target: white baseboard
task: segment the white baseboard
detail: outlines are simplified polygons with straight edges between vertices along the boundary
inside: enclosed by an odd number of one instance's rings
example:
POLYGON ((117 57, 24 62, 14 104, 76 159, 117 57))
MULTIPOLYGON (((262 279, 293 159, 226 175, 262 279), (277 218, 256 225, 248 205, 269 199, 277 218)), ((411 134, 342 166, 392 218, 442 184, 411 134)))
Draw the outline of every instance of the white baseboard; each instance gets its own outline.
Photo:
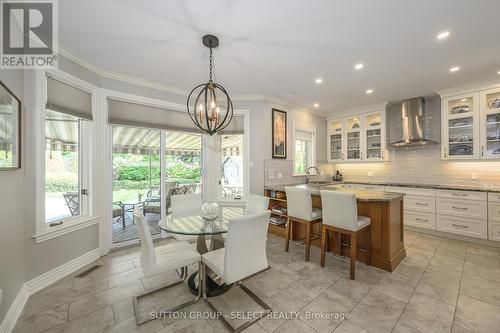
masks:
POLYGON ((17 295, 6 314, 4 319, 0 326, 0 333, 10 333, 14 328, 16 324, 18 319, 21 315, 23 311, 25 305, 30 295, 28 293, 27 289, 24 284, 19 291, 17 295))
POLYGON ((25 283, 20 290, 14 301, 10 307, 0 327, 0 333, 10 333, 14 328, 17 321, 22 313, 29 296, 41 290, 85 266, 100 258, 100 249, 97 248, 89 252, 66 263, 47 272, 25 283))

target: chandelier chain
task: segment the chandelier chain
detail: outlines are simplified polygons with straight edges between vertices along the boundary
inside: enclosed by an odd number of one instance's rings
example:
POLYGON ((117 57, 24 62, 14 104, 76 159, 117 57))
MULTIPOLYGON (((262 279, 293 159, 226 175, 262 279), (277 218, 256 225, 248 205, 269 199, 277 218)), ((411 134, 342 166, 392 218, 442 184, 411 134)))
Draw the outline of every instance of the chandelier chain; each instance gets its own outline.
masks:
POLYGON ((213 82, 213 60, 212 51, 212 47, 210 47, 209 50, 209 82, 213 82))

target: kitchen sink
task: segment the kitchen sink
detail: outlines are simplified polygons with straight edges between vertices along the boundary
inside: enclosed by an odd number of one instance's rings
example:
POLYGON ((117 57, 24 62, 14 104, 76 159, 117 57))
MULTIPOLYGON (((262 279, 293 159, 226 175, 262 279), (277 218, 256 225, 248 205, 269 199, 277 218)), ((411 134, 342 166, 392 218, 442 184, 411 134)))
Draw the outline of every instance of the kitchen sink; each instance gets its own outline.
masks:
POLYGON ((311 185, 320 185, 329 184, 332 182, 328 181, 310 181, 310 182, 306 184, 311 185))

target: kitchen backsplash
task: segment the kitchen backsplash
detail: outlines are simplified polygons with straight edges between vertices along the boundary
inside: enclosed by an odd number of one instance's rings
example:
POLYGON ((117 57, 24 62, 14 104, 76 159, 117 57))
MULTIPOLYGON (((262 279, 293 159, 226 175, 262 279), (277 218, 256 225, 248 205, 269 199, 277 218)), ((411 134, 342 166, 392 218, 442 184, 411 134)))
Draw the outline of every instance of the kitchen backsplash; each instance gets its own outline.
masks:
POLYGON ((500 186, 500 164, 498 161, 494 162, 482 161, 442 161, 440 157, 441 149, 439 144, 434 146, 399 148, 390 150, 390 161, 383 163, 343 163, 328 165, 329 169, 327 172, 331 174, 338 169, 342 171, 345 181, 374 181, 389 182, 412 183, 422 183, 452 185, 464 185, 483 186, 487 185, 500 186), (477 180, 472 179, 473 176, 477 176, 477 180), (374 176, 367 176, 371 172, 374 176))
MULTIPOLYGON (((284 184, 299 184, 305 182, 305 176, 293 176, 293 160, 275 159, 264 160, 264 185, 268 186, 284 184)), ((311 176, 311 180, 331 180, 331 165, 325 164, 317 164, 318 168, 325 174, 323 175, 317 175, 311 176)))

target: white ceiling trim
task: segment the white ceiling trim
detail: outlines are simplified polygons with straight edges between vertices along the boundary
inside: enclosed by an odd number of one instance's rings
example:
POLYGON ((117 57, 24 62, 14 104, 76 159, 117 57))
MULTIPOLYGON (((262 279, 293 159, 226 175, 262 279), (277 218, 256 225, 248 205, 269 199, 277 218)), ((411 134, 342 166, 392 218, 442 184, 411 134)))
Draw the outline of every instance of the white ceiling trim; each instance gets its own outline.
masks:
MULTIPOLYGON (((81 57, 72 51, 62 46, 59 46, 59 53, 66 58, 95 74, 102 77, 122 82, 175 94, 187 97, 190 93, 186 90, 156 82, 150 81, 126 74, 100 69, 89 61, 81 57)), ((271 96, 253 94, 255 95, 236 95, 232 97, 232 101, 264 101, 282 106, 288 108, 298 109, 305 112, 318 116, 326 118, 326 115, 297 104, 289 103, 281 99, 271 96)))
POLYGON ((373 104, 357 108, 346 110, 342 112, 337 113, 333 113, 328 116, 327 119, 335 119, 342 118, 346 116, 350 116, 358 114, 382 110, 385 110, 388 104, 388 102, 385 102, 381 103, 373 104))

